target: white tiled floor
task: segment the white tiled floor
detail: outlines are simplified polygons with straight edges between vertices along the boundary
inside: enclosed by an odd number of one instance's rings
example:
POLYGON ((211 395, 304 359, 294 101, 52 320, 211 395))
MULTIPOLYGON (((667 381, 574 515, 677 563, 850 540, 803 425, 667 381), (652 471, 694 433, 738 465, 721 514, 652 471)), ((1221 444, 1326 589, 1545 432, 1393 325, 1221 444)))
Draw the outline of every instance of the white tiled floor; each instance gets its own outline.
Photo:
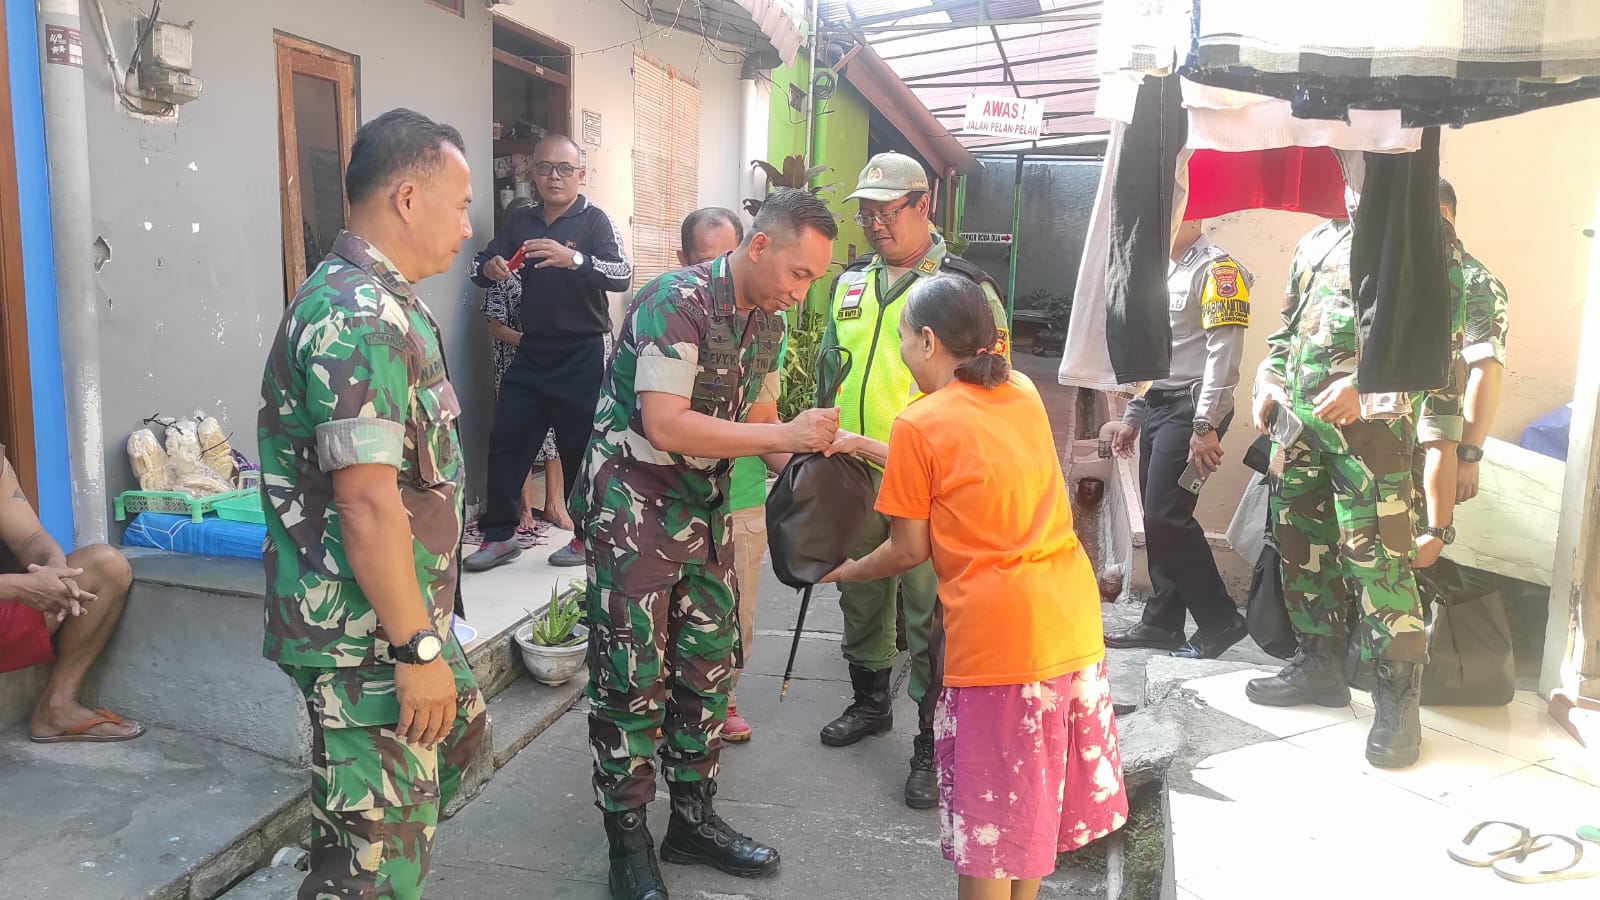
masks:
MULTIPOLYGON (((1186 683, 1209 706, 1281 738, 1209 757, 1194 769, 1195 790, 1172 790, 1170 799, 1179 900, 1345 900, 1349 898, 1468 898, 1529 897, 1554 900, 1600 897, 1600 879, 1533 885, 1514 884, 1487 870, 1453 863, 1444 852, 1480 820, 1501 819, 1524 824, 1536 832, 1572 833, 1579 824, 1600 824, 1600 755, 1585 750, 1545 716, 1541 699, 1523 694, 1505 708, 1426 708, 1423 758, 1415 767, 1399 771, 1374 769, 1365 762, 1363 751, 1371 714, 1370 700, 1359 693, 1348 710, 1285 710, 1254 706, 1243 697, 1243 682, 1262 673, 1241 672, 1186 683)), ((1600 858, 1600 847, 1586 845, 1585 861, 1600 858)))

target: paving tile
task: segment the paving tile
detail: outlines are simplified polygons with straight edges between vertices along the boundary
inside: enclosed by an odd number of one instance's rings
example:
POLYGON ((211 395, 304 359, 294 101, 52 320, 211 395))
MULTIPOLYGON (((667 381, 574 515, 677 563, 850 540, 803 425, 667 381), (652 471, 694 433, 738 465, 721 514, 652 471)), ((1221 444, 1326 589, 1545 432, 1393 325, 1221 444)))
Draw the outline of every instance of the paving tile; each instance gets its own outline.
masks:
POLYGON ((1184 684, 1184 688, 1194 691, 1210 707, 1261 729, 1277 737, 1284 738, 1354 721, 1358 715, 1354 707, 1330 708, 1315 706, 1284 708, 1264 706, 1253 703, 1245 696, 1245 683, 1250 680, 1272 674, 1264 670, 1247 670, 1195 680, 1184 684))
POLYGON ((1286 740, 1321 758, 1317 771, 1358 772, 1364 776, 1390 783, 1423 797, 1436 798, 1488 781, 1526 766, 1524 761, 1431 729, 1424 728, 1422 753, 1418 763, 1406 769, 1380 769, 1367 764, 1363 753, 1371 722, 1366 720, 1354 720, 1344 724, 1291 737, 1286 740))
POLYGON ((1423 707, 1422 718, 1424 726, 1530 763, 1537 763, 1580 750, 1581 746, 1542 709, 1520 702, 1512 702, 1500 707, 1423 707))

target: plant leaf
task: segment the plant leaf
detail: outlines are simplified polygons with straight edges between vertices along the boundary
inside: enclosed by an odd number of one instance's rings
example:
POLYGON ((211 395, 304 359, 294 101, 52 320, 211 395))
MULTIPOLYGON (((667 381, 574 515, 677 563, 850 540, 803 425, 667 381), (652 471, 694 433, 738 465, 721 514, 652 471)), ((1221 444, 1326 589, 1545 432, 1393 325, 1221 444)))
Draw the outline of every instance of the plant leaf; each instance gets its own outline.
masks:
POLYGON ((760 170, 765 174, 768 184, 769 193, 772 188, 781 186, 784 179, 784 173, 769 163, 761 160, 755 160, 751 162, 752 168, 756 168, 760 170))

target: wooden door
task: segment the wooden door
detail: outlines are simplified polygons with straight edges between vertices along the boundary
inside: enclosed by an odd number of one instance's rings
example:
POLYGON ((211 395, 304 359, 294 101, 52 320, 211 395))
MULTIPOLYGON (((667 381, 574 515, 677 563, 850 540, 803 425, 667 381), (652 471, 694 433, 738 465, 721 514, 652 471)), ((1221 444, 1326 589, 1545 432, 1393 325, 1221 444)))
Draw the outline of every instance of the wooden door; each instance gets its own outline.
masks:
POLYGON ((357 125, 355 57, 340 51, 279 33, 275 37, 278 78, 283 250, 286 301, 296 292, 310 270, 328 252, 349 210, 343 182, 357 125))

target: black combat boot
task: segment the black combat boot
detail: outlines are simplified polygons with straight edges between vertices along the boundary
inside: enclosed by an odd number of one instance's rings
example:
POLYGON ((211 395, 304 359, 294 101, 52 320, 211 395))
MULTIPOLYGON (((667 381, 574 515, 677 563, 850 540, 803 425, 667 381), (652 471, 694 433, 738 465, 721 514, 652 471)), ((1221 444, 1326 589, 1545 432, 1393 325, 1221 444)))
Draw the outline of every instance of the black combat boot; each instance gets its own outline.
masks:
POLYGON ((1349 706, 1350 694, 1344 671, 1344 641, 1338 638, 1311 634, 1299 634, 1298 649, 1294 659, 1275 676, 1251 680, 1245 685, 1248 700, 1261 705, 1287 707, 1313 703, 1325 707, 1349 706))
POLYGON ((890 692, 892 668, 874 672, 851 663, 849 669, 854 692, 854 700, 844 713, 822 729, 820 735, 823 744, 835 747, 852 745, 867 736, 887 733, 894 728, 890 692))
POLYGON ((609 884, 613 900, 668 900, 668 895, 654 854, 654 842, 646 825, 645 810, 641 808, 621 812, 604 814, 604 826, 610 847, 610 861, 609 884))
POLYGON ((910 771, 904 788, 904 798, 907 806, 914 809, 935 809, 939 803, 939 790, 934 758, 934 736, 931 724, 924 724, 914 739, 914 748, 910 763, 910 771))
POLYGON ((667 831, 661 846, 661 858, 669 863, 707 865, 732 875, 744 877, 768 876, 776 872, 781 861, 775 849, 756 842, 733 830, 713 810, 712 801, 717 789, 713 779, 695 782, 669 783, 672 810, 667 831))
POLYGON ((1405 768, 1415 763, 1420 756, 1421 734, 1420 710, 1421 666, 1415 663, 1378 660, 1374 668, 1374 685, 1372 693, 1375 709, 1374 722, 1367 741, 1366 757, 1373 766, 1387 768, 1405 768))

